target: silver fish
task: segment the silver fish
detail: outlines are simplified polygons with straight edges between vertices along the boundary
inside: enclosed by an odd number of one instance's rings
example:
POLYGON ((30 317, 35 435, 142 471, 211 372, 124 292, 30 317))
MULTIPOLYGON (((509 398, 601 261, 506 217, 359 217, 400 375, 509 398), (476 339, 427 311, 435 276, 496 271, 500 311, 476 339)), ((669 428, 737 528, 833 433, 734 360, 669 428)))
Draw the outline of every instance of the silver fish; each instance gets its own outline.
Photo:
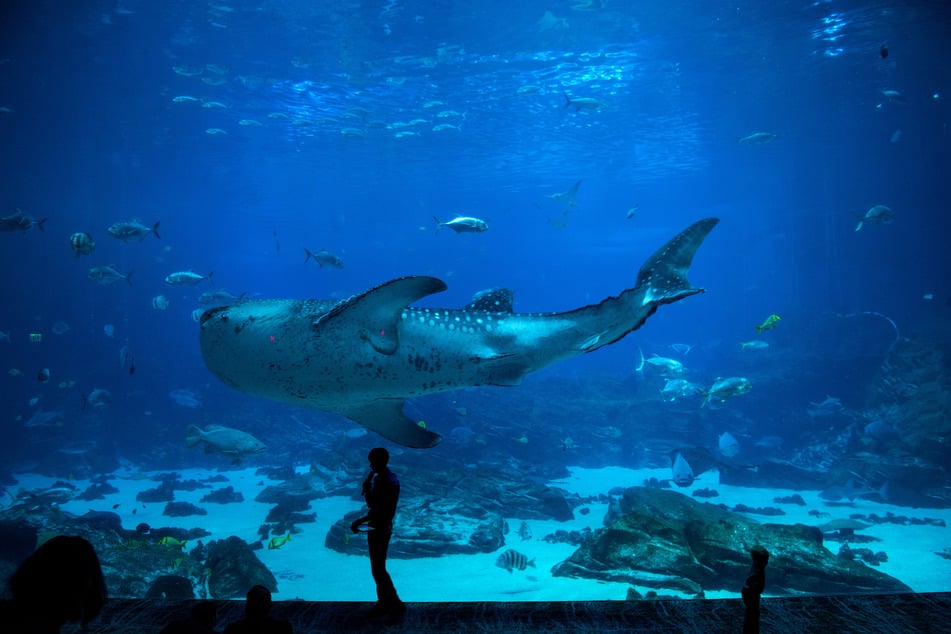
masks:
POLYGON ((205 280, 211 280, 213 273, 212 271, 205 276, 189 271, 182 271, 178 272, 172 273, 165 277, 165 283, 174 286, 193 286, 205 280))
POLYGON ((324 249, 317 250, 316 252, 312 252, 305 247, 305 264, 312 258, 322 269, 325 265, 331 268, 340 269, 344 268, 344 263, 338 256, 324 249))
POLYGON ((447 222, 441 222, 436 216, 432 216, 437 224, 437 234, 440 227, 447 227, 458 233, 480 233, 488 230, 488 225, 484 220, 473 217, 458 216, 447 222))
POLYGON ((108 234, 122 241, 127 242, 132 239, 138 239, 141 243, 150 232, 157 238, 161 237, 158 232, 158 227, 161 221, 156 221, 152 227, 148 227, 136 219, 128 222, 116 222, 109 226, 107 230, 108 234))
POLYGON ((94 267, 90 268, 88 274, 88 278, 101 285, 110 285, 121 280, 125 280, 131 287, 132 284, 131 279, 132 275, 131 271, 125 274, 121 273, 112 265, 94 267))

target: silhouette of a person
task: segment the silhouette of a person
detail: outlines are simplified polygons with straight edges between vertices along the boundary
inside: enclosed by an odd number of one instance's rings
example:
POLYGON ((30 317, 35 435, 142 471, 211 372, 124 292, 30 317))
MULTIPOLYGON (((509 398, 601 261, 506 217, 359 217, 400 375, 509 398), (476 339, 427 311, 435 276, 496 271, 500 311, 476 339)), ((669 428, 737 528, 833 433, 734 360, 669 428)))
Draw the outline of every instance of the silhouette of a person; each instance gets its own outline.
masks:
POLYGON ((760 630, 760 597, 765 588, 765 571, 769 558, 769 553, 762 545, 756 545, 750 551, 752 562, 749 574, 741 591, 742 598, 746 609, 743 628, 743 634, 758 634, 760 630))
POLYGON ((92 545, 83 537, 59 535, 47 540, 22 563, 9 579, 8 584, 12 599, 0 608, 0 631, 22 634, 57 634, 66 622, 80 622, 84 627, 99 614, 107 596, 104 578, 99 560, 92 545))
POLYGON ((368 524, 367 536, 372 575, 376 584, 378 600, 369 616, 386 616, 387 623, 397 623, 405 612, 405 606, 399 597, 389 574, 386 569, 386 556, 392 534, 393 520, 398 502, 400 490, 400 485, 397 475, 388 469, 389 453, 385 448, 375 448, 370 451, 368 456, 371 472, 364 481, 362 492, 369 510, 367 514, 351 523, 351 532, 357 533, 361 525, 368 524))
POLYGON ((246 596, 245 616, 241 619, 228 625, 224 630, 224 634, 292 634, 292 627, 289 621, 277 619, 269 616, 272 603, 271 591, 263 585, 255 585, 248 592, 246 596))

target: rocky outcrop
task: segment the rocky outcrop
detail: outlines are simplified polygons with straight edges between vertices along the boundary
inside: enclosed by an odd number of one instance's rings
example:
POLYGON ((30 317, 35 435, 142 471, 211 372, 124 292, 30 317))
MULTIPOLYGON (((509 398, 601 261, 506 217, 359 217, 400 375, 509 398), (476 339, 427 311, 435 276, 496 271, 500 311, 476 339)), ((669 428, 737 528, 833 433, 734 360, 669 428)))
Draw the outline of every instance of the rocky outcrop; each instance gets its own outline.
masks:
POLYGON ((232 599, 244 597, 249 589, 255 585, 263 585, 274 593, 278 591, 276 578, 256 556, 249 545, 240 538, 232 536, 227 539, 214 541, 208 544, 205 566, 208 570, 208 590, 211 597, 218 599, 232 599))
POLYGON ((755 544, 763 544, 772 554, 767 571, 767 594, 816 593, 909 592, 909 588, 898 580, 851 559, 838 557, 824 547, 819 529, 803 525, 760 524, 711 504, 700 503, 678 492, 636 487, 627 489, 614 501, 601 528, 568 559, 553 568, 552 575, 598 579, 697 594, 705 590, 740 590, 750 567, 749 549, 755 544))

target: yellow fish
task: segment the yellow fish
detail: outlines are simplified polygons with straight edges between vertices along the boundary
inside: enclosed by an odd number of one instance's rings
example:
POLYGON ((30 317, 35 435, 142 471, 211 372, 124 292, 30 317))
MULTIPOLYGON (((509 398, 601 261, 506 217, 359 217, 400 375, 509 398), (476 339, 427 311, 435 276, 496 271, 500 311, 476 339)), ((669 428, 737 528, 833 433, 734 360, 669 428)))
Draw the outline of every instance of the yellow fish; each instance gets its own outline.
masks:
POLYGON ((170 549, 172 548, 185 549, 186 542, 170 536, 165 536, 160 539, 158 543, 159 545, 164 546, 170 549))
POLYGON ((268 543, 268 550, 274 550, 279 549, 284 546, 287 542, 291 541, 291 536, 289 532, 287 535, 283 537, 279 536, 271 538, 268 543))
POLYGON ((772 314, 766 318, 762 324, 755 327, 760 334, 764 331, 773 329, 780 320, 780 316, 776 314, 772 314))

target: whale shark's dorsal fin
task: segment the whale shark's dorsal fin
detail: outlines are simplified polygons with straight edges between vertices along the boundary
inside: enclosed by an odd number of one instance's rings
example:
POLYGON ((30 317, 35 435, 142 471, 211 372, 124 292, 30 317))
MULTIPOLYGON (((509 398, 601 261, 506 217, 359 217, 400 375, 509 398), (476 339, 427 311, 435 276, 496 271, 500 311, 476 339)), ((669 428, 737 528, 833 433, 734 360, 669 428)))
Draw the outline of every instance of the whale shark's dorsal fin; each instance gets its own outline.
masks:
POLYGON ((480 291, 473 295, 472 300, 463 309, 473 311, 473 310, 489 312, 501 312, 514 313, 513 307, 514 293, 511 289, 503 288, 494 288, 480 291))
POLYGON ((696 222, 681 232, 652 255, 640 268, 635 289, 644 288, 643 306, 651 303, 666 304, 703 291, 690 285, 687 275, 696 251, 710 232, 720 221, 716 218, 707 218, 696 222))
POLYGON ((339 302, 332 309, 315 320, 313 326, 315 333, 333 336, 339 332, 355 334, 366 341, 379 353, 389 355, 395 353, 399 345, 397 327, 403 311, 407 306, 428 295, 446 290, 446 284, 437 278, 425 276, 408 276, 386 282, 374 288, 339 302))

